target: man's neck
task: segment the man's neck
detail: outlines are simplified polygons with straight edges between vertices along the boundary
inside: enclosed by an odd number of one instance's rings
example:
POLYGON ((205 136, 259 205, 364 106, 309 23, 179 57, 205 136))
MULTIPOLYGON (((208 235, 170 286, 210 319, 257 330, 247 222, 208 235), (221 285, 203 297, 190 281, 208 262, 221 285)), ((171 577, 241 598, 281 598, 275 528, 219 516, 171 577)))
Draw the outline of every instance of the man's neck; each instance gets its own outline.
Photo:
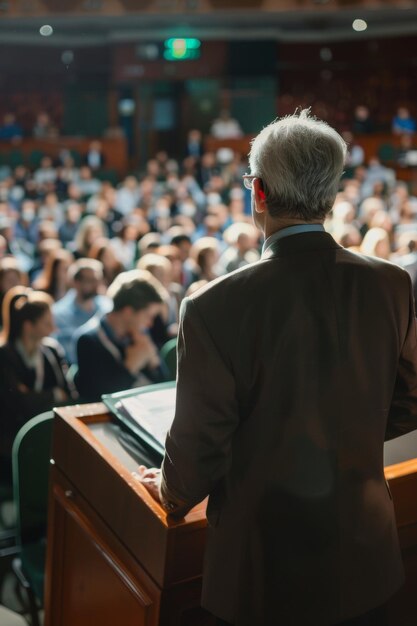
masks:
POLYGON ((309 221, 286 218, 275 218, 271 219, 268 219, 264 225, 263 229, 265 240, 267 239, 276 233, 284 229, 292 226, 303 225, 323 225, 323 221, 318 220, 314 221, 309 221))
POLYGON ((75 301, 78 307, 87 312, 90 312, 94 310, 95 303, 94 301, 94 297, 92 298, 84 299, 81 297, 77 295, 75 299, 75 301))

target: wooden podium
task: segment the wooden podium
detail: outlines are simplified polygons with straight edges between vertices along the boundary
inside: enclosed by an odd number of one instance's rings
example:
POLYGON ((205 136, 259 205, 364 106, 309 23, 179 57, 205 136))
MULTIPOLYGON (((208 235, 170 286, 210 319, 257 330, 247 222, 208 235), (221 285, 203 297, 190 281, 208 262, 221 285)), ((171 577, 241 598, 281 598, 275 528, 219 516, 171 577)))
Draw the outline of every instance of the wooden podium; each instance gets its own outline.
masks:
MULTIPOLYGON (((56 409, 52 459, 45 601, 45 626, 212 626, 213 620, 200 606, 201 578, 206 529, 205 502, 192 510, 183 521, 172 521, 132 475, 139 465, 118 441, 117 427, 102 403, 56 409)), ((406 585, 386 606, 388 626, 415 626, 417 620, 417 461, 417 431, 386 445, 386 472, 396 509, 399 533, 407 575, 406 585)))
POLYGON ((102 403, 56 409, 54 429, 48 531, 48 541, 45 598, 45 626, 210 626, 214 621, 200 606, 202 564, 205 541, 205 502, 192 510, 183 520, 173 522, 132 475, 139 465, 118 442, 117 429, 102 403))

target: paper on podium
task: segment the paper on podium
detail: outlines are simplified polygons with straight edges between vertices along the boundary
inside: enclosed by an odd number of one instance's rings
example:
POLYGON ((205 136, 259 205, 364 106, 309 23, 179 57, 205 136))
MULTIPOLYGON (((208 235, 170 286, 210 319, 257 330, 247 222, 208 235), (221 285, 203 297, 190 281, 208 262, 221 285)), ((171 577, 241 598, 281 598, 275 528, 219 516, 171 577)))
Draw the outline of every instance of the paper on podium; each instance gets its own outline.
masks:
POLYGON ((175 410, 175 402, 176 388, 163 390, 155 391, 144 394, 133 396, 120 401, 121 406, 136 423, 140 427, 146 431, 153 437, 163 446, 165 446, 165 439, 173 421, 175 410))
POLYGON ((176 396, 176 388, 174 380, 169 382, 153 385, 126 391, 103 395, 102 400, 121 424, 152 457, 155 463, 160 463, 164 457, 166 435, 170 428, 174 417, 176 396))

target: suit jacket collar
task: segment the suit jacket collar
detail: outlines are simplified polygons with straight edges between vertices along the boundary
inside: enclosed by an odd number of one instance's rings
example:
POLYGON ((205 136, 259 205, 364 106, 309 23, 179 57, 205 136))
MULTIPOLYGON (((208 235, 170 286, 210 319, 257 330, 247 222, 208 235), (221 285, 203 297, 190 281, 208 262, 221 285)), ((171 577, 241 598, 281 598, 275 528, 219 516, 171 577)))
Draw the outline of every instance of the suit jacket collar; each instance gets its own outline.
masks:
POLYGON ((262 255, 261 260, 266 260, 283 256, 311 251, 329 249, 340 249, 342 248, 333 238, 328 232, 311 232, 309 233, 302 233, 283 238, 272 243, 262 255))

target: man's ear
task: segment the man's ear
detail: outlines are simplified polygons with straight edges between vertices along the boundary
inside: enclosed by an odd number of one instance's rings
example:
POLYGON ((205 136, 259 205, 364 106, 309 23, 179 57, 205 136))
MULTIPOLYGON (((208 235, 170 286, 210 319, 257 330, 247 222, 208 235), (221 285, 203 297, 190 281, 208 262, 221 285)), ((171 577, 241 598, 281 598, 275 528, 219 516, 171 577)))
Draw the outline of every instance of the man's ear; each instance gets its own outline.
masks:
POLYGON ((264 213, 267 209, 265 193, 263 187, 262 180, 257 177, 253 179, 253 189, 255 209, 257 213, 264 213))

